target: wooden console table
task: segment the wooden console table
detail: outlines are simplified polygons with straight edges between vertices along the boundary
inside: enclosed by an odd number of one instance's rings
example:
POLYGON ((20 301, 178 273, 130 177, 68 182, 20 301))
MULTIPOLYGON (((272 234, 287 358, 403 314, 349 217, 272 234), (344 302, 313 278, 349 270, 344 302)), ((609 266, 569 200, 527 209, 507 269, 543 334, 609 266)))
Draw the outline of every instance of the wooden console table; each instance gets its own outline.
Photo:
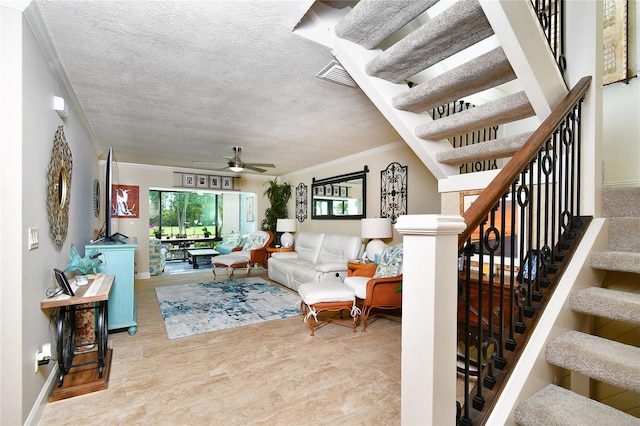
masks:
POLYGON ((110 350, 107 346, 108 340, 107 320, 109 295, 114 281, 114 275, 103 275, 99 274, 85 286, 77 286, 74 279, 70 283, 74 292, 74 297, 63 293, 51 298, 47 298, 41 301, 41 309, 59 308, 56 324, 57 334, 57 354, 59 369, 58 385, 49 400, 53 401, 98 390, 106 389, 108 382, 108 373, 111 361, 110 350), (76 333, 76 312, 94 308, 96 312, 96 335, 94 341, 83 345, 76 345, 75 337, 76 333), (97 377, 94 383, 72 383, 63 387, 66 375, 73 373, 72 369, 87 371, 86 365, 97 364, 97 377), (79 362, 73 363, 78 346, 84 346, 86 350, 95 347, 92 352, 94 356, 88 356, 89 351, 78 354, 79 362))

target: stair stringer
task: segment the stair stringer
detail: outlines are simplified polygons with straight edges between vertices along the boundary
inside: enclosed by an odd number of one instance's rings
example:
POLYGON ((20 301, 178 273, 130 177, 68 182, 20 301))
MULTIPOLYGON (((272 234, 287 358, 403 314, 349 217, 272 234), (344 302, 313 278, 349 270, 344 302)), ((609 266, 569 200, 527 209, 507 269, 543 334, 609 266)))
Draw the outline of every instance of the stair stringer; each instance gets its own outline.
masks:
POLYGON ((435 159, 435 153, 451 149, 453 149, 447 140, 435 141, 429 141, 418 138, 415 134, 415 128, 422 124, 434 120, 427 114, 418 114, 411 112, 398 110, 392 106, 391 101, 394 96, 407 90, 407 86, 403 84, 397 84, 368 76, 365 71, 366 64, 380 54, 381 50, 368 50, 352 42, 335 37, 333 54, 357 83, 364 92, 420 159, 438 180, 447 178, 449 176, 458 174, 458 167, 439 163, 435 159))
POLYGON ((542 122, 568 93, 568 89, 530 2, 526 1, 498 0, 478 0, 505 54, 538 118, 542 122))
MULTIPOLYGON (((485 424, 516 425, 513 413, 516 405, 548 384, 559 384, 566 373, 563 369, 549 364, 545 358, 545 348, 549 340, 568 330, 574 330, 590 332, 591 322, 586 316, 573 312, 569 306, 569 297, 572 291, 597 285, 604 280, 605 272, 592 269, 589 263, 589 256, 592 251, 608 247, 608 224, 604 218, 594 218, 590 224, 564 272, 538 322, 502 390, 485 424)), ((589 396, 588 380, 576 380, 572 379, 571 390, 584 396, 589 396)))

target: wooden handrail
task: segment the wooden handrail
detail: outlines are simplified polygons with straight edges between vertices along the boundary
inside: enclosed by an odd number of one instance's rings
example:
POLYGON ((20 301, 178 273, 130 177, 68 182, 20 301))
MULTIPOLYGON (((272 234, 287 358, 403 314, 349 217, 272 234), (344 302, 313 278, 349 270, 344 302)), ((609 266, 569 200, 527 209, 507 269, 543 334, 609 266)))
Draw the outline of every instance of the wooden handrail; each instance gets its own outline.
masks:
POLYGON ((460 251, 473 232, 487 216, 523 170, 527 167, 561 123, 585 94, 590 85, 592 76, 584 76, 575 86, 534 132, 520 149, 505 166, 463 215, 467 227, 459 236, 458 248, 460 251))

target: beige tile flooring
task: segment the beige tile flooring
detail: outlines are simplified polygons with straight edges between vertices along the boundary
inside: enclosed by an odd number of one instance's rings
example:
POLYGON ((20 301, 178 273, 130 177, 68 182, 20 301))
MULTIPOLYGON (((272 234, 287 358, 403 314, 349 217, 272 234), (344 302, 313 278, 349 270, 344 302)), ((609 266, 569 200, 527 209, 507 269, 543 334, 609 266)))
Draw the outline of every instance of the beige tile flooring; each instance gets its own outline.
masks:
MULTIPOLYGON (((400 425, 401 323, 386 319, 379 319, 367 327, 367 333, 352 333, 349 328, 334 324, 320 328, 312 338, 302 316, 171 340, 167 339, 154 288, 158 286, 208 281, 213 277, 209 269, 189 274, 162 276, 136 281, 138 333, 131 337, 125 332, 113 333, 108 337, 114 355, 108 390, 47 404, 39 425, 146 424, 301 425, 343 424, 348 425, 400 425)), ((265 270, 254 269, 251 275, 266 278, 265 270)), ((238 271, 235 277, 244 277, 245 271, 238 271)))

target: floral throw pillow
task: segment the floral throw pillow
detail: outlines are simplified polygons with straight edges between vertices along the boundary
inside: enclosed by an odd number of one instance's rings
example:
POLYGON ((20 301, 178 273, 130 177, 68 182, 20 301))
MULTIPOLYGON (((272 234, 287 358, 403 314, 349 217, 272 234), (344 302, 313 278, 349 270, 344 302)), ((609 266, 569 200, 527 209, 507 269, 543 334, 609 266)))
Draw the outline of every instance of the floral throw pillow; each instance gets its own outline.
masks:
POLYGON ((380 259, 373 278, 381 278, 397 276, 402 274, 402 270, 403 248, 402 244, 392 246, 386 246, 381 255, 380 254, 380 259))
POLYGON ((264 236, 260 235, 249 235, 245 241, 243 247, 242 251, 249 251, 261 248, 264 246, 266 240, 264 236))

